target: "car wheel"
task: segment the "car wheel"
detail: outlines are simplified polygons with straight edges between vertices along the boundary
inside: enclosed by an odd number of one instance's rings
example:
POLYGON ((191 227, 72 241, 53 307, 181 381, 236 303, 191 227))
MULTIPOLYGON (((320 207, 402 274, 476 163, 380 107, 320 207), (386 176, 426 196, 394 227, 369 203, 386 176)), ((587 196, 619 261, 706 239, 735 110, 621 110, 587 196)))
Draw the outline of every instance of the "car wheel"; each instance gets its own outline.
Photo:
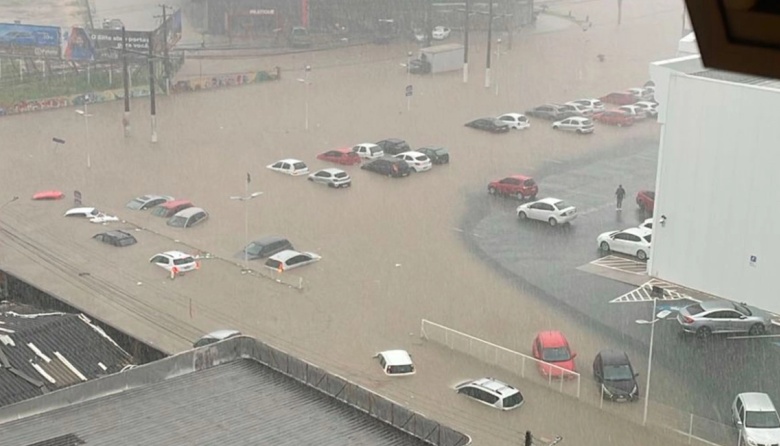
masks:
POLYGON ((553 125, 552 127, 554 130, 558 130, 559 128, 557 125, 553 125))
POLYGON ((515 196, 518 200, 523 201, 525 197, 524 197, 522 193, 517 193, 515 196))
POLYGON ((755 324, 751 327, 749 331, 749 335, 754 336, 759 336, 765 334, 766 329, 764 325, 759 323, 760 324, 755 324))
POLYGON ((522 211, 518 212, 518 218, 521 220, 525 220, 527 217, 526 213, 522 211))
POLYGON ((555 218, 551 217, 548 221, 548 222, 552 227, 556 226, 558 222, 557 221, 555 218))
POLYGON ((712 334, 712 330, 708 327, 704 326, 697 329, 696 334, 697 338, 703 340, 707 339, 712 334))
POLYGON ((610 247, 607 241, 602 241, 599 247, 601 251, 606 252, 610 252, 610 247))
POLYGON ((489 194, 494 195, 496 195, 497 191, 494 187, 489 187, 488 190, 489 194))
POLYGON ((647 255, 645 251, 641 250, 639 250, 636 255, 639 260, 643 261, 647 260, 647 255))

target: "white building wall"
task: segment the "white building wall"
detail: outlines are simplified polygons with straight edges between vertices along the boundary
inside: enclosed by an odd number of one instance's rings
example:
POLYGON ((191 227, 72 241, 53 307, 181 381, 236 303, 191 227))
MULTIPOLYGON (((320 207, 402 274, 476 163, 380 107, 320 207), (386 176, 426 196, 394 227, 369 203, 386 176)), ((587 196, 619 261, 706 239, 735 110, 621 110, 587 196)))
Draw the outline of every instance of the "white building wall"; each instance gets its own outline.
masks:
POLYGON ((780 91, 678 74, 669 77, 665 121, 663 126, 659 159, 652 258, 647 266, 652 276, 732 300, 746 302, 771 311, 780 312, 780 296, 773 281, 780 279, 780 115, 780 91), (658 224, 663 215, 667 218, 664 225, 658 224))

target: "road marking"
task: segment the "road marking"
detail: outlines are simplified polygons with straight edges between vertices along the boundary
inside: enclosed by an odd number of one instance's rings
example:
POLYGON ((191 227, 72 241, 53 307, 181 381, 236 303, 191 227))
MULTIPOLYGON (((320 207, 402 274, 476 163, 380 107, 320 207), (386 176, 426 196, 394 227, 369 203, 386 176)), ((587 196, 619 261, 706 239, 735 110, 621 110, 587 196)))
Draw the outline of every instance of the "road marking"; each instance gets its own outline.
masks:
POLYGON ((722 445, 707 440, 688 433, 677 429, 671 429, 674 431, 682 435, 691 438, 689 439, 694 439, 712 446, 722 446, 722 445))
POLYGON ((590 262, 590 264, 606 268, 638 275, 646 275, 647 266, 646 263, 611 255, 606 256, 590 262))
POLYGON ((610 303, 623 303, 644 302, 653 301, 654 299, 667 301, 678 300, 687 300, 695 302, 702 302, 681 292, 682 288, 676 285, 656 279, 651 279, 640 287, 633 290, 610 301, 610 303), (662 296, 653 296, 652 291, 653 287, 660 287, 663 291, 662 296))

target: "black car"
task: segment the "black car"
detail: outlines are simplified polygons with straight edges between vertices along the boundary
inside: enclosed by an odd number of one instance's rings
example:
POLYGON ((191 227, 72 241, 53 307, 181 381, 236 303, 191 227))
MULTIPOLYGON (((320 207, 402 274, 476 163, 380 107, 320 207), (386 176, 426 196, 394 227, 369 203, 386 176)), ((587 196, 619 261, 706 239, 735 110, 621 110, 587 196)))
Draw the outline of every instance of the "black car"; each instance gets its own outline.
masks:
POLYGON ((271 256, 279 252, 286 250, 294 250, 293 246, 289 240, 285 238, 277 236, 266 236, 249 243, 244 249, 235 255, 236 258, 251 260, 259 259, 271 256))
POLYGON ((557 121, 560 120, 575 116, 580 116, 578 113, 566 110, 560 106, 553 104, 545 104, 534 108, 525 112, 526 115, 538 118, 557 121))
POLYGON ((411 167, 403 160, 392 157, 385 156, 373 160, 360 166, 361 168, 367 170, 393 177, 404 177, 409 175, 412 171, 411 167))
POLYGON ((593 365, 593 373, 596 380, 601 385, 602 397, 614 401, 636 401, 639 397, 639 390, 636 378, 639 375, 634 370, 626 353, 618 350, 602 350, 596 355, 593 365))
POLYGON ((449 164, 449 153, 446 148, 433 146, 431 147, 423 147, 416 150, 428 156, 433 164, 441 165, 442 164, 449 164))
POLYGON ((132 245, 137 243, 137 240, 132 235, 127 232, 120 230, 114 230, 94 235, 93 238, 104 243, 114 246, 119 247, 123 247, 132 245))
POLYGON ((509 125, 505 122, 495 118, 480 118, 465 124, 465 126, 481 130, 489 131, 493 133, 505 133, 510 131, 509 125))
POLYGON ((382 148, 385 155, 395 155, 412 150, 408 143, 402 139, 394 138, 389 138, 377 142, 376 144, 382 148))

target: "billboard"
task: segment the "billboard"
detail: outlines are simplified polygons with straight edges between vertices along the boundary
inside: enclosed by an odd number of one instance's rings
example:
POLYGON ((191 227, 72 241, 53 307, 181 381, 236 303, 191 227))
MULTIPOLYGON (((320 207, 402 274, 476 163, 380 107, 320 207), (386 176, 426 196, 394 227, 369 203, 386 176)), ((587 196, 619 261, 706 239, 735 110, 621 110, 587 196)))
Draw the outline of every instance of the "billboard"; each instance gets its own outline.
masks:
MULTIPOLYGON (((122 58, 122 30, 106 29, 87 29, 74 27, 71 31, 65 50, 64 58, 68 60, 83 61, 115 60, 122 58)), ((128 58, 135 59, 146 59, 149 51, 150 37, 150 32, 126 31, 125 35, 128 58)))
POLYGON ((50 57, 60 57, 61 52, 60 39, 60 28, 51 26, 43 26, 16 24, 0 23, 0 54, 27 57, 49 58, 50 57))

